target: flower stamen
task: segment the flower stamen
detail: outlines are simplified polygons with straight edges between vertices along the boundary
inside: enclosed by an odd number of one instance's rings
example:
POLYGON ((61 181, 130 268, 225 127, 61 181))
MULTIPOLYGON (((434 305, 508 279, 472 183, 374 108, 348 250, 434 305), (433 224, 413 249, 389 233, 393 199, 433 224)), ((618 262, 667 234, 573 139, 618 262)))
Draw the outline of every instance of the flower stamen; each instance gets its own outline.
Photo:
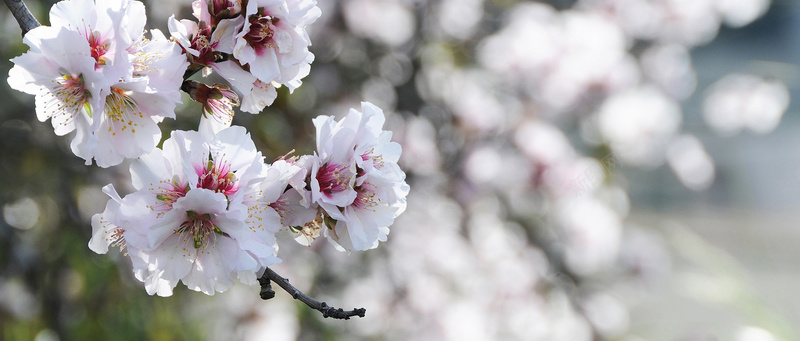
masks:
POLYGON ((230 165, 226 163, 219 165, 217 164, 210 158, 206 165, 201 167, 196 167, 198 178, 197 188, 203 188, 211 190, 218 193, 222 193, 228 196, 233 194, 239 189, 238 184, 238 180, 233 172, 230 171, 230 165))
POLYGON ((187 220, 181 223, 180 227, 174 233, 179 234, 188 233, 191 237, 195 249, 203 248, 207 248, 209 244, 215 244, 217 235, 223 235, 223 233, 211 220, 211 215, 207 213, 201 214, 191 210, 186 212, 187 220))
POLYGON ((343 163, 325 163, 319 170, 316 177, 320 187, 320 191, 328 195, 330 195, 335 192, 340 192, 346 190, 350 185, 350 181, 353 176, 353 174, 348 165, 343 163))

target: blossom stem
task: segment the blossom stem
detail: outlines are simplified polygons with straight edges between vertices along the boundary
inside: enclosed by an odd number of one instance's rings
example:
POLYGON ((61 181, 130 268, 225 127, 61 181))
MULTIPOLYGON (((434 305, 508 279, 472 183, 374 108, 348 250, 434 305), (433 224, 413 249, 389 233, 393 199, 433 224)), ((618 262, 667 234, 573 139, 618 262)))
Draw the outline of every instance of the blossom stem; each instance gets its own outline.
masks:
POLYGON ((41 25, 37 20, 31 13, 23 2, 22 0, 4 0, 7 6, 17 21, 22 31, 22 37, 29 31, 41 25))
POLYGON ((294 298, 302 302, 311 308, 321 312, 324 318, 344 319, 347 320, 352 316, 364 317, 366 310, 363 308, 354 309, 346 312, 342 309, 329 306, 325 303, 310 297, 290 284, 288 279, 284 278, 268 267, 267 267, 263 275, 258 280, 261 286, 261 297, 265 300, 273 298, 275 293, 271 286, 271 281, 276 283, 294 298))

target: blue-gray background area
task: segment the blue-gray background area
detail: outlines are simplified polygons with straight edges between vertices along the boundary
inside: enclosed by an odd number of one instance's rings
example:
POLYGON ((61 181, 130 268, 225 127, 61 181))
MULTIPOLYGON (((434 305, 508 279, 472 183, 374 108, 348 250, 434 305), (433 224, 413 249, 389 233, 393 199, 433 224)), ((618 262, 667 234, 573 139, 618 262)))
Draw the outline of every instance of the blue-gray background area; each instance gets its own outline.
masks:
POLYGON ((631 200, 643 208, 662 209, 688 209, 728 207, 760 211, 796 211, 800 204, 800 104, 800 12, 800 1, 776 1, 764 16, 744 27, 732 29, 723 25, 714 41, 691 50, 692 62, 697 73, 697 88, 690 98, 683 103, 683 132, 698 135, 715 162, 716 171, 714 185, 705 192, 697 193, 682 186, 666 165, 654 170, 625 170, 630 182, 629 193, 631 200), (742 73, 777 79, 787 86, 791 94, 790 105, 779 126, 769 134, 761 135, 745 130, 733 136, 718 136, 703 122, 702 103, 708 87, 730 73, 742 73))

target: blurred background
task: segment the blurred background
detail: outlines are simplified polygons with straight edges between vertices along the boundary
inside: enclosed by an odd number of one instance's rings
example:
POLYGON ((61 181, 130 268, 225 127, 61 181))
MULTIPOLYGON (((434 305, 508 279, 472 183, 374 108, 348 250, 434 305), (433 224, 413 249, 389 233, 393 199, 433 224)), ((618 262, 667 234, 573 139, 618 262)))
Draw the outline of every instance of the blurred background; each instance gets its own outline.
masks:
MULTIPOLYGON (((281 291, 269 302, 258 299, 259 288, 240 285, 211 297, 178 286, 172 298, 149 297, 130 271, 130 261, 117 251, 98 256, 88 249, 91 216, 102 211, 107 200, 99 188, 113 182, 123 195, 132 191, 127 164, 109 169, 87 166, 69 151, 69 137, 56 137, 49 122, 36 121, 33 97, 0 85, 0 340, 82 340, 86 339, 153 340, 360 340, 728 340, 745 341, 800 340, 800 226, 800 123, 794 98, 800 77, 800 3, 788 0, 568 0, 341 0, 318 2, 323 16, 309 28, 316 60, 303 86, 290 94, 281 88, 277 102, 257 116, 238 112, 233 123, 247 127, 268 161, 295 149, 299 155, 314 152, 314 129, 310 119, 320 114, 341 116, 364 99, 379 105, 388 114, 387 127, 404 148, 401 163, 411 186, 407 211, 392 225, 388 241, 374 250, 346 255, 320 239, 309 248, 295 244, 290 235, 279 236, 281 264, 274 269, 312 296, 341 308, 366 307, 366 318, 346 321, 327 320, 281 291)), ((0 6, 0 74, 7 78, 11 58, 25 52, 18 25, 5 7, 0 6)), ((168 16, 191 19, 190 0, 146 2, 149 28, 165 30, 168 16)), ((164 121, 162 131, 196 129, 201 109, 185 95, 177 119, 164 121)), ((45 25, 52 1, 26 1, 33 14, 45 25)))

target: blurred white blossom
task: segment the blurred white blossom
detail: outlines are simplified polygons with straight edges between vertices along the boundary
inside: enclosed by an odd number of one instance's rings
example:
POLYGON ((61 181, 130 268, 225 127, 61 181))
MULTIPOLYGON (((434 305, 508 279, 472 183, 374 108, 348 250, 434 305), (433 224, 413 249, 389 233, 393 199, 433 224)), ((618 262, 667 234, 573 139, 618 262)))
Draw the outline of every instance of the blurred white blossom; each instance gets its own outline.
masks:
POLYGON ((397 0, 345 0, 343 4, 344 17, 348 26, 352 32, 359 35, 390 46, 398 46, 410 40, 415 31, 416 19, 410 8, 401 1, 397 0))
POLYGON ((697 82, 697 77, 691 61, 689 51, 685 46, 677 44, 660 44, 650 46, 642 53, 640 61, 644 74, 664 92, 677 100, 684 100, 694 92, 697 82))
POLYGON ((483 8, 484 4, 484 0, 445 0, 438 4, 438 10, 435 23, 447 36, 460 40, 466 40, 473 36, 484 13, 483 8))
POLYGON ((591 275, 610 268, 616 262, 622 235, 622 227, 621 218, 611 209, 606 204, 595 199, 590 196, 582 196, 575 199, 561 203, 555 213, 555 225, 562 230, 566 265, 574 272, 581 275, 591 275))
POLYGON ((599 131, 612 149, 615 155, 625 164, 640 166, 656 166, 664 162, 664 150, 673 137, 677 134, 681 124, 682 116, 681 110, 678 104, 653 87, 643 87, 618 94, 607 99, 600 108, 598 114, 599 131))
POLYGON ((736 341, 775 341, 776 339, 773 334, 766 330, 762 328, 751 326, 745 326, 740 328, 736 335, 736 341))
POLYGON ((765 79, 756 76, 744 74, 731 74, 719 80, 710 87, 703 103, 703 116, 707 124, 718 133, 725 135, 735 134, 746 128, 758 134, 767 134, 776 128, 789 105, 790 99, 789 91, 784 84, 777 80, 765 79))
POLYGON ((770 0, 716 0, 716 5, 718 10, 721 14, 725 23, 732 27, 740 27, 750 23, 762 15, 766 12, 770 4, 770 0))
POLYGON ((714 178, 714 165, 712 160, 705 150, 700 140, 693 136, 689 135, 682 135, 671 142, 667 152, 667 159, 669 164, 679 179, 686 187, 696 191, 701 191, 707 189, 712 185, 714 178))

